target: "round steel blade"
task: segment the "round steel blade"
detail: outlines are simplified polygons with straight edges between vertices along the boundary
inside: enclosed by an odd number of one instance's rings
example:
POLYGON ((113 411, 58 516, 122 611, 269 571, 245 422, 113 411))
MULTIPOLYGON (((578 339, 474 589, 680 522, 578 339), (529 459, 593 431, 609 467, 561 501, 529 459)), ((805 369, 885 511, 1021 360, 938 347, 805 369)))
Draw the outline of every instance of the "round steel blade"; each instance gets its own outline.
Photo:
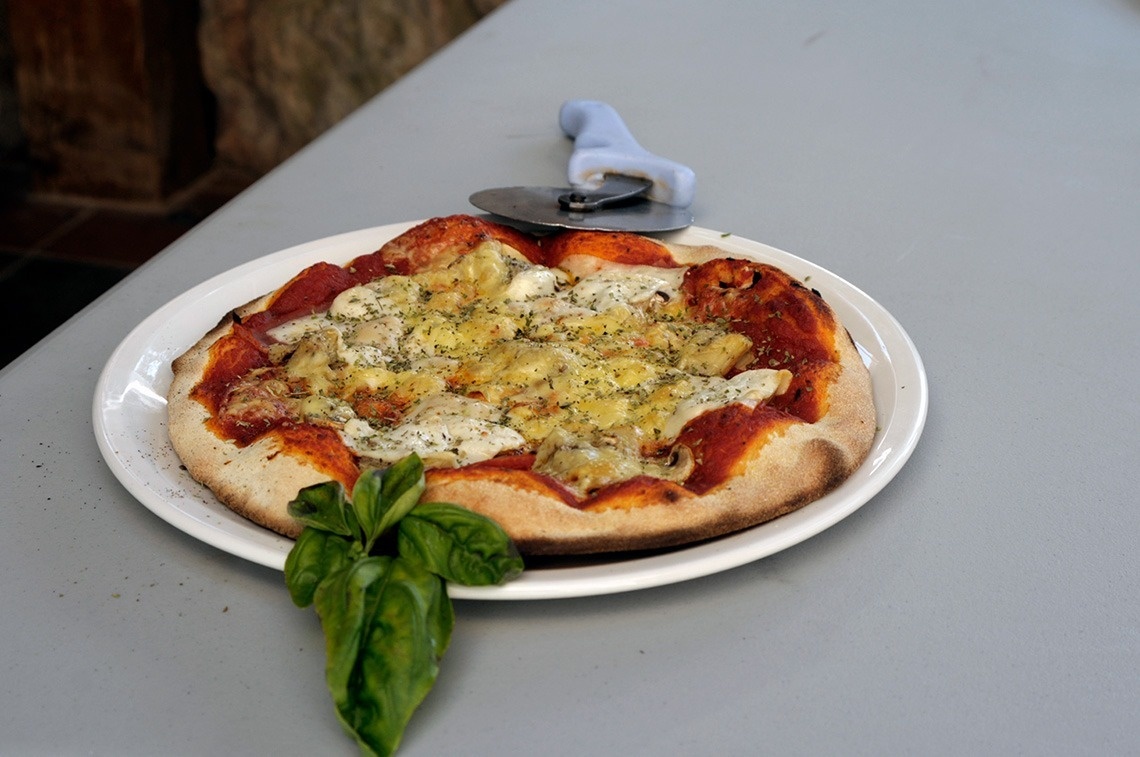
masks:
POLYGON ((482 190, 471 195, 469 201, 476 207, 504 218, 540 226, 587 230, 616 231, 643 233, 673 231, 692 225, 693 217, 688 209, 677 208, 661 203, 645 200, 636 201, 629 204, 590 212, 572 212, 561 209, 558 198, 569 189, 550 187, 524 187, 520 186, 482 190))

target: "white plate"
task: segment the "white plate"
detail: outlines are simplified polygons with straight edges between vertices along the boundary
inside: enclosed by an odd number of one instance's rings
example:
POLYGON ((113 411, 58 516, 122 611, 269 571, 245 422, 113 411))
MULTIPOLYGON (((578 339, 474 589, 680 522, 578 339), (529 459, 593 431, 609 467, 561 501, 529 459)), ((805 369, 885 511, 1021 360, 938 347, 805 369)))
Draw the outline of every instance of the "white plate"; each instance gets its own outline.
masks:
MULTIPOLYGON (((843 485, 814 503, 773 521, 714 541, 646 556, 588 562, 571 561, 526 570, 521 577, 501 587, 450 587, 452 597, 476 599, 544 599, 606 594, 648 588, 720 572, 761 558, 803 541, 842 520, 878 493, 899 471, 915 448, 925 422, 928 400, 926 378, 919 355, 905 331, 885 309, 860 290, 826 270, 790 254, 759 243, 700 228, 691 228, 669 235, 668 240, 690 244, 713 243, 736 255, 773 263, 820 291, 855 339, 871 372, 878 415, 878 432, 869 458, 843 485)), ((93 418, 97 441, 107 463, 125 487, 151 511, 185 533, 232 554, 280 570, 293 543, 230 512, 184 471, 167 438, 165 396, 171 380, 170 362, 211 329, 226 312, 284 284, 303 267, 319 261, 344 262, 371 251, 416 224, 411 222, 350 232, 286 249, 243 265, 207 281, 169 302, 137 326, 115 350, 101 374, 94 397, 93 418)))

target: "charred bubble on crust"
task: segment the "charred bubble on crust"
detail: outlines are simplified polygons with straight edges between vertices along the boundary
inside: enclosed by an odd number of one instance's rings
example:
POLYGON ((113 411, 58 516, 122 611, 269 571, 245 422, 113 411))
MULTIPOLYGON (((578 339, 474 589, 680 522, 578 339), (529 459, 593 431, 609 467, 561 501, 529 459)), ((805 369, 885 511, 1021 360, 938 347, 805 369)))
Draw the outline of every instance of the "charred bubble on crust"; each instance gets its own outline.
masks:
POLYGON ((764 271, 755 267, 754 262, 735 258, 722 258, 729 265, 717 267, 715 285, 719 290, 730 290, 743 291, 755 289, 764 282, 764 271))
POLYGON ((805 284, 795 278, 789 280, 790 285, 793 289, 802 290, 807 290, 817 298, 823 301, 823 296, 819 290, 815 288, 808 288, 805 284))

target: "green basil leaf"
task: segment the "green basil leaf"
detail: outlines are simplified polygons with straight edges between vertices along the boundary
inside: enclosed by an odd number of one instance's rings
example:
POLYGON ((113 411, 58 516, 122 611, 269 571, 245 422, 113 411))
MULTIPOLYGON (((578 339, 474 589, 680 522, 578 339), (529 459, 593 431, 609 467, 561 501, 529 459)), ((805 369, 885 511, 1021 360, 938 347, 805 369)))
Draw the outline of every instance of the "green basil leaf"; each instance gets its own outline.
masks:
POLYGON ((349 499, 340 483, 329 482, 301 490, 288 511, 305 526, 285 561, 285 579, 294 602, 300 606, 314 605, 326 639, 326 681, 339 720, 366 754, 390 755, 399 746, 406 725, 435 682, 441 658, 449 643, 455 619, 446 581, 470 585, 497 584, 521 572, 523 563, 507 534, 493 521, 457 506, 443 503, 418 504, 426 487, 422 461, 413 453, 385 470, 363 471, 349 499))
POLYGON ((326 683, 338 711, 351 700, 355 686, 353 676, 366 632, 376 611, 377 595, 381 588, 394 558, 384 556, 359 559, 343 569, 326 577, 317 588, 314 597, 314 604, 326 638, 326 683))
POLYGON ((372 624, 368 631, 360 661, 360 683, 350 708, 342 710, 342 722, 350 723, 360 745, 382 755, 392 754, 399 744, 407 724, 434 684, 439 672, 439 663, 449 643, 454 622, 452 606, 443 581, 420 567, 397 558, 393 563, 372 624))
POLYGON ((412 509, 421 497, 425 487, 425 483, 422 460, 414 453, 397 462, 385 470, 370 470, 361 474, 353 490, 352 505, 363 532, 366 549, 370 549, 377 539, 412 509))
POLYGON ((436 680, 440 660, 449 643, 455 619, 443 580, 417 565, 397 558, 373 557, 360 560, 350 568, 330 578, 318 591, 316 604, 326 635, 326 678, 341 723, 356 739, 365 753, 392 754, 398 746, 407 723, 436 680))
POLYGON ((419 501, 426 487, 423 463, 417 454, 413 453, 399 461, 386 470, 382 482, 382 496, 388 505, 381 526, 382 532, 393 526, 413 509, 419 501))
POLYGON ((360 549, 346 537, 315 528, 306 527, 297 538, 285 561, 285 579, 293 602, 299 607, 306 607, 312 604, 318 585, 328 576, 348 566, 356 558, 354 552, 360 549))
POLYGON ((495 585, 518 575, 523 569, 523 562, 512 541, 499 525, 490 519, 466 509, 449 503, 426 503, 418 506, 400 521, 398 532, 398 549, 401 557, 416 562, 449 581, 464 585, 495 585))
POLYGON ((345 536, 354 536, 354 530, 346 516, 346 507, 347 499, 344 486, 337 481, 328 481, 301 489, 295 499, 288 503, 287 509, 289 514, 304 525, 309 526, 345 536))
POLYGON ((381 495, 381 485, 384 471, 375 469, 370 469, 361 472, 352 490, 351 507, 359 526, 363 540, 366 546, 371 544, 379 534, 377 528, 383 514, 384 506, 381 495))

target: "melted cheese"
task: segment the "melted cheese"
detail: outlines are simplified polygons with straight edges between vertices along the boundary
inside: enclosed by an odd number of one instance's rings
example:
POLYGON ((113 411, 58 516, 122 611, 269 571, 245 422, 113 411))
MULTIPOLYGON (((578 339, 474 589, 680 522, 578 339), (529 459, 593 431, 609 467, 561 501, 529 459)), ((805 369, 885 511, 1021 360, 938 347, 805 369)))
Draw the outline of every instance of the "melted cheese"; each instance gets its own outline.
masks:
POLYGON ((719 377, 707 378, 697 390, 681 399, 666 420, 662 433, 667 438, 675 438, 690 421, 709 411, 732 404, 740 404, 753 407, 773 396, 782 394, 787 390, 793 375, 787 370, 758 369, 741 372, 729 379, 719 377))
POLYGON ((526 439, 498 421, 498 409, 487 403, 449 393, 434 393, 418 401, 400 424, 379 429, 362 419, 354 418, 346 422, 343 431, 347 443, 356 453, 391 464, 414 451, 431 467, 455 467, 492 458, 501 452, 522 446, 526 439))
POLYGON ((385 464, 414 451, 434 466, 455 466, 485 460, 509 450, 538 451, 538 467, 581 493, 644 473, 681 480, 676 453, 666 465, 641 453, 667 451, 688 422, 708 411, 737 402, 751 407, 787 390, 790 372, 747 367, 752 358, 752 341, 721 324, 693 322, 685 316, 680 288, 686 269, 637 266, 579 270, 580 276, 531 264, 507 246, 488 242, 446 265, 409 276, 391 275, 341 293, 327 311, 284 324, 271 331, 271 337, 294 346, 286 364, 290 378, 303 380, 315 398, 302 403, 306 416, 336 424, 347 444, 359 454, 385 464), (399 410, 396 423, 358 414, 352 402, 360 391, 374 392, 399 410))

